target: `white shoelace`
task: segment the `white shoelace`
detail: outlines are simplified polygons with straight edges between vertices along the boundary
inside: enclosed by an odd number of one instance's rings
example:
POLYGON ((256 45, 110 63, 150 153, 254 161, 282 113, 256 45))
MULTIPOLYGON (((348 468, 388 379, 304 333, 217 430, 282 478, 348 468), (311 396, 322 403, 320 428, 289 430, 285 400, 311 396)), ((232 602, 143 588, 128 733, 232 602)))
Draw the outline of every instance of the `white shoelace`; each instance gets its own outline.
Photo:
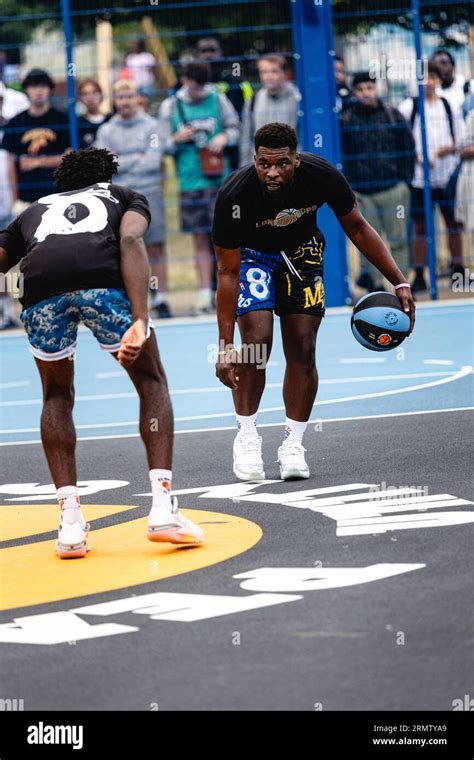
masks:
POLYGON ((297 456, 298 457, 304 457, 304 453, 306 450, 303 445, 297 442, 291 442, 282 445, 280 453, 280 456, 286 456, 288 455, 293 457, 297 456))

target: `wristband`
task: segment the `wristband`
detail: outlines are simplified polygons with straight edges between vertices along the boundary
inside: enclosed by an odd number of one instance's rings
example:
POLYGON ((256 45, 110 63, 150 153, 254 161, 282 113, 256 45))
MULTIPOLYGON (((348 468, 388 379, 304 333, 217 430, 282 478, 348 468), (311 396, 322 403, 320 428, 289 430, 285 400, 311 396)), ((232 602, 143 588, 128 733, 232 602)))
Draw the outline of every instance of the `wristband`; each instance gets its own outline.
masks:
POLYGON ((402 283, 395 286, 395 290, 397 290, 401 288, 411 288, 410 284, 408 283, 402 283))

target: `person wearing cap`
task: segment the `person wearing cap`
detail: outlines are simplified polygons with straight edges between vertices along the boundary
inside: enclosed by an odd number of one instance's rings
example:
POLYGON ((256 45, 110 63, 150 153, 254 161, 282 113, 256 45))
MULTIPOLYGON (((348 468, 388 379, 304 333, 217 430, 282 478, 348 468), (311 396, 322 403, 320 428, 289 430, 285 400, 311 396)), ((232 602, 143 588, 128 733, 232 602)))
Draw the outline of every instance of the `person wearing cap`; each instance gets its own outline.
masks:
POLYGON ((46 71, 39 69, 32 69, 21 83, 29 101, 29 107, 10 120, 5 130, 1 147, 10 154, 10 171, 13 206, 13 213, 18 214, 29 204, 50 193, 54 187, 53 176, 54 169, 59 165, 62 157, 69 148, 69 132, 67 116, 51 106, 50 99, 54 86, 54 82, 46 71))

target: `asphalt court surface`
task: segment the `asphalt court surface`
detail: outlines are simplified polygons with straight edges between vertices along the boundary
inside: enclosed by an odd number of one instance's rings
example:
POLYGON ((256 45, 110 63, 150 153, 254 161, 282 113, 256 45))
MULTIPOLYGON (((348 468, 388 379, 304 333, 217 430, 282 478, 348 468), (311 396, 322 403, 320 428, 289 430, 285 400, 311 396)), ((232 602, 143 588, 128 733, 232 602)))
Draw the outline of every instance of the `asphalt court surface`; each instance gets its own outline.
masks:
POLYGON ((57 516, 54 495, 38 439, 39 387, 22 335, 1 339, 0 347, 7 358, 0 377, 1 457, 0 631, 1 697, 23 698, 26 710, 155 710, 286 709, 309 710, 451 710, 453 700, 472 693, 472 522, 472 303, 419 308, 416 332, 406 343, 403 357, 374 355, 358 346, 348 331, 348 312, 337 311, 324 321, 319 340, 320 395, 304 440, 312 473, 309 481, 279 482, 275 453, 281 440, 281 347, 273 352, 261 421, 267 481, 259 485, 236 483, 231 470, 233 430, 231 396, 214 384, 210 354, 216 326, 210 321, 158 326, 157 331, 177 416, 173 486, 182 509, 206 530, 206 546, 191 549, 156 546, 144 540, 150 490, 142 445, 131 423, 137 410, 132 390, 117 372, 114 362, 101 354, 86 333, 81 334, 77 362, 77 407, 79 469, 84 511, 92 523, 92 551, 85 560, 62 562, 53 555, 57 516))

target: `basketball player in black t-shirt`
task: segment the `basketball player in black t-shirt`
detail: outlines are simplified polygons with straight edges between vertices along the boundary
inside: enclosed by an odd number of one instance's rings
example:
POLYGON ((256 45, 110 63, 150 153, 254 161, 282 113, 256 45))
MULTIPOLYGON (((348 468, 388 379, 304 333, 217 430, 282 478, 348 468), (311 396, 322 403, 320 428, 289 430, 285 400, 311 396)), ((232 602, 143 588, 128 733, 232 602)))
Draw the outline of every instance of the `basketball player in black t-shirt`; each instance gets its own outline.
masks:
POLYGON ((261 449, 261 439, 257 434, 256 417, 265 382, 265 363, 270 355, 273 333, 273 312, 279 315, 286 363, 283 391, 286 412, 285 439, 277 451, 282 479, 310 477, 302 439, 316 397, 318 378, 315 362, 316 337, 324 312, 323 256, 326 242, 317 225, 317 210, 326 203, 333 210, 346 234, 354 244, 396 288, 403 310, 409 314, 413 330, 415 309, 409 285, 380 237, 360 214, 354 195, 344 176, 325 160, 310 153, 297 153, 297 137, 294 129, 285 124, 271 123, 256 131, 254 162, 231 174, 219 191, 214 213, 213 240, 218 260, 217 316, 219 331, 219 347, 216 376, 233 391, 238 430, 234 443, 234 473, 240 480, 260 480, 265 477, 261 449), (233 346, 234 328, 236 317, 245 353, 240 356, 233 346))
POLYGON ((148 310, 149 265, 143 238, 151 219, 146 197, 127 188, 110 184, 118 165, 114 156, 105 150, 87 148, 66 154, 54 175, 61 192, 42 197, 22 213, 0 236, 0 272, 6 272, 19 261, 23 279, 22 320, 42 381, 44 402, 41 420, 41 438, 61 509, 61 519, 56 550, 61 558, 84 557, 87 551, 89 527, 80 509, 75 456, 76 435, 72 415, 74 400, 74 357, 78 326, 82 322, 92 331, 102 349, 112 354, 127 371, 140 397, 140 432, 146 448, 153 498, 148 524, 149 540, 183 544, 202 543, 203 531, 178 511, 176 498, 170 496, 172 471, 173 416, 166 380, 148 310), (155 432, 149 420, 160 420, 155 432))

